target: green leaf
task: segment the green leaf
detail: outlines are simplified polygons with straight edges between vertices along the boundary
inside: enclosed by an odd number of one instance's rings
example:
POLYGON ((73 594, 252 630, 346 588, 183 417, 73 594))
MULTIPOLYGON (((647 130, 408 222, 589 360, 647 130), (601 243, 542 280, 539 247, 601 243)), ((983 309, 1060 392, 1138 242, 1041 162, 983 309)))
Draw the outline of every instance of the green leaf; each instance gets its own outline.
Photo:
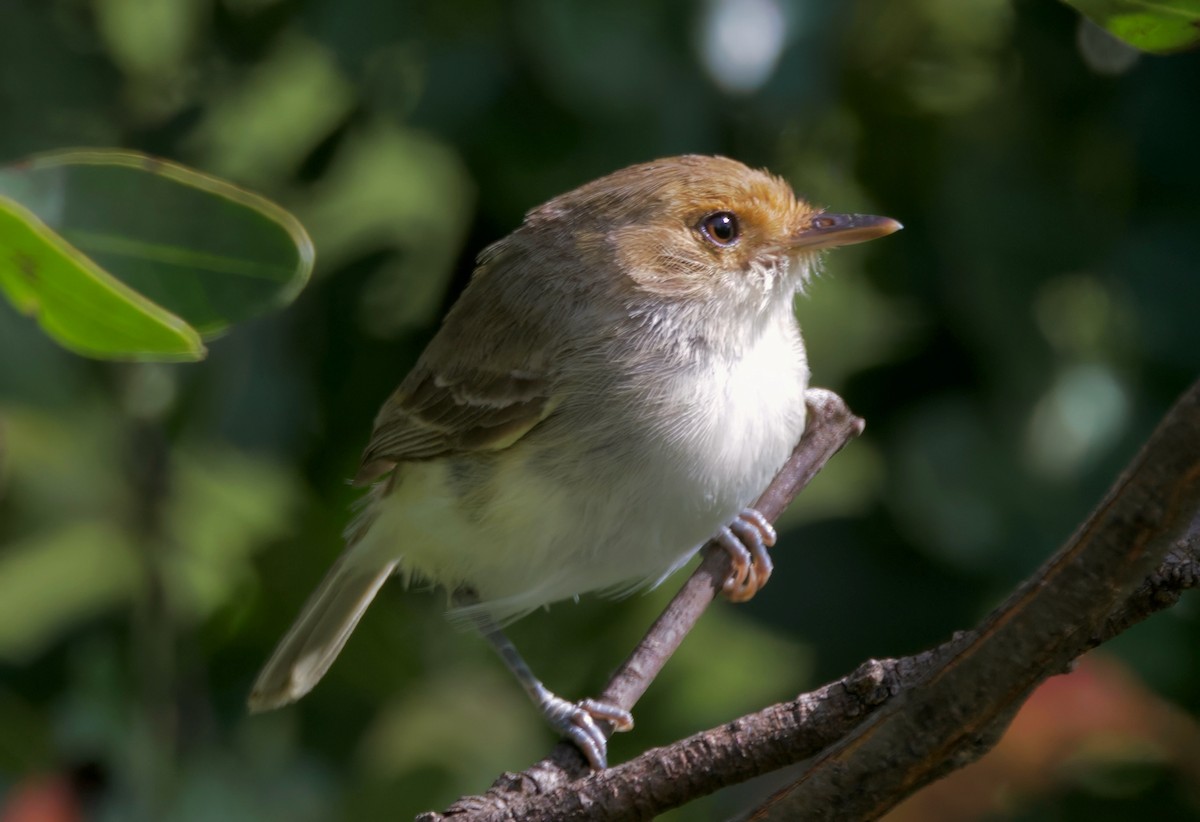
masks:
POLYGON ((48 228, 35 215, 13 201, 0 197, 0 289, 20 311, 35 316, 46 333, 70 350, 94 358, 148 358, 172 360, 197 360, 204 356, 204 347, 197 332, 177 317, 121 283, 48 228))
POLYGON ((1158 54, 1170 54, 1200 46, 1200 0, 1064 0, 1070 5, 1119 39, 1140 50, 1158 54))
POLYGON ((128 540, 117 527, 103 522, 89 522, 64 525, 54 531, 6 547, 0 558, 0 660, 14 664, 26 661, 82 621, 96 616, 115 605, 128 600, 137 589, 140 579, 137 556, 130 549, 128 540))
POLYGON ((36 315, 45 330, 66 347, 88 356, 130 359, 199 359, 204 351, 199 337, 216 335, 231 324, 290 302, 303 287, 313 267, 313 246, 302 226, 287 212, 267 200, 232 185, 175 164, 122 150, 85 150, 42 155, 0 170, 0 288, 20 310, 36 315))

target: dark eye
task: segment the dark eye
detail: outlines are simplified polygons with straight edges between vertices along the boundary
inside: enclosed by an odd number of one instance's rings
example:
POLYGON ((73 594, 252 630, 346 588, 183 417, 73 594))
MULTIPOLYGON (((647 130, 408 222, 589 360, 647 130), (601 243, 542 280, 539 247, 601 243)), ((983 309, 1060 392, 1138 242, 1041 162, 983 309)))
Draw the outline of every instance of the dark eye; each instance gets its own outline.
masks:
POLYGON ((715 245, 723 247, 731 245, 736 242, 740 235, 740 230, 736 216, 732 213, 723 211, 707 215, 700 223, 699 230, 704 237, 715 245))

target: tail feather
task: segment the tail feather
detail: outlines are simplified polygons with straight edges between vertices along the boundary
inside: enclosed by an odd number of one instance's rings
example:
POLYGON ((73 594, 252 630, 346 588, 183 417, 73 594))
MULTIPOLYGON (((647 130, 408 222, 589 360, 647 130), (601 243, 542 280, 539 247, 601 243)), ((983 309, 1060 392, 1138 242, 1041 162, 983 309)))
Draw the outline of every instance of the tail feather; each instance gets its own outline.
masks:
POLYGON ((329 668, 378 591, 397 566, 395 561, 381 567, 362 567, 351 564, 349 551, 338 560, 305 604, 300 614, 259 674, 248 699, 250 712, 271 710, 295 701, 311 690, 329 668))

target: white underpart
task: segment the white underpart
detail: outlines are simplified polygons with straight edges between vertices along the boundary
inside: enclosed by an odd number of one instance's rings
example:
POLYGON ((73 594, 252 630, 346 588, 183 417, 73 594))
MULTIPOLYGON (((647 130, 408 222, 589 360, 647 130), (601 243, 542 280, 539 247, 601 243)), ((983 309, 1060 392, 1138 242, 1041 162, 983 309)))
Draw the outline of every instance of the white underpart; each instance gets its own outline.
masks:
POLYGON ((592 591, 621 592, 657 582, 684 563, 710 537, 757 497, 786 459, 803 431, 808 368, 791 309, 791 295, 776 290, 771 311, 758 306, 751 317, 726 318, 743 330, 731 339, 737 356, 714 356, 702 367, 653 375, 652 389, 630 397, 598 395, 563 424, 578 434, 551 444, 530 434, 498 459, 485 508, 466 518, 445 463, 435 461, 404 466, 400 486, 378 503, 376 522, 351 555, 370 565, 399 558, 402 571, 448 587, 468 585, 484 600, 480 607, 499 620, 512 619, 541 606, 592 591), (648 427, 642 402, 655 405, 657 423, 648 427), (545 448, 554 447, 553 474, 547 474, 545 448))

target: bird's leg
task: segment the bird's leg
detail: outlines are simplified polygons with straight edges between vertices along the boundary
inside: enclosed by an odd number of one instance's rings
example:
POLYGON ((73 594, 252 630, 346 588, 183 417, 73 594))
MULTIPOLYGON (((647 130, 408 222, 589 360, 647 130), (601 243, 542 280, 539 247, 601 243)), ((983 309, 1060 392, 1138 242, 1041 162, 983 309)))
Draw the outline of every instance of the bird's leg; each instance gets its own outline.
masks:
POLYGON ((573 703, 554 694, 535 676, 514 645, 491 618, 485 614, 475 613, 471 617, 480 631, 493 647, 553 728, 574 743, 583 753, 594 771, 607 768, 607 735, 597 721, 610 722, 614 731, 628 731, 634 726, 631 713, 614 705, 593 699, 586 699, 573 703))
POLYGON ((727 526, 723 527, 716 536, 716 541, 730 556, 733 568, 723 587, 724 594, 731 602, 743 602, 749 600, 767 583, 774 566, 767 549, 776 543, 776 530, 760 512, 752 508, 746 508, 727 526))

